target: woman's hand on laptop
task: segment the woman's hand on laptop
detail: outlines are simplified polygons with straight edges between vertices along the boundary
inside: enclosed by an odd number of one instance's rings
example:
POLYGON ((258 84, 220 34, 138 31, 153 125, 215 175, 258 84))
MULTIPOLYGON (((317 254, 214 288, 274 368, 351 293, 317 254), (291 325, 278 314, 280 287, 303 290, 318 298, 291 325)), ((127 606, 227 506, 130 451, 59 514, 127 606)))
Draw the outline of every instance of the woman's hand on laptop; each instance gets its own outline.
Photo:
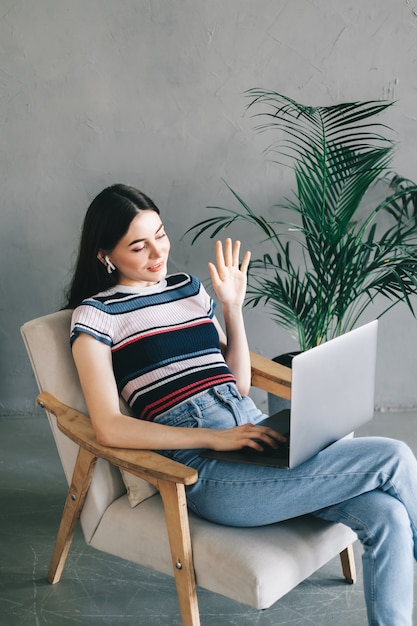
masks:
POLYGON ((213 439, 209 448, 219 451, 224 451, 239 450, 243 448, 248 447, 261 452, 267 447, 277 449, 279 445, 287 441, 286 437, 275 431, 265 426, 259 426, 248 423, 243 425, 228 429, 222 430, 212 430, 213 439))

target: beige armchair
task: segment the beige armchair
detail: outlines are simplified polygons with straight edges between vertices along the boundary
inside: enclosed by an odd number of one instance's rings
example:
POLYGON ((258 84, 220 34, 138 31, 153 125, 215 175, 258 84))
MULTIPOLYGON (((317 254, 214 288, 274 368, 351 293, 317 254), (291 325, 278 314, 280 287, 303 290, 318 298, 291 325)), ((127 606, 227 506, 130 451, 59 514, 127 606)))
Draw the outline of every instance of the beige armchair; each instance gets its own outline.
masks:
MULTIPOLYGON (((86 542, 97 549, 174 576, 176 583, 183 626, 196 626, 200 625, 196 585, 260 609, 267 608, 336 555, 340 553, 344 578, 351 583, 355 581, 355 570, 351 543, 357 538, 350 529, 307 516, 265 527, 251 528, 230 528, 208 522, 186 511, 185 486, 199 480, 196 471, 150 451, 107 448, 97 443, 89 419, 69 346, 70 311, 61 311, 28 322, 21 327, 22 334, 40 392, 38 403, 45 408, 68 483, 69 489, 48 574, 49 583, 59 582, 69 552, 74 531, 79 517, 86 542)), ((252 354, 252 382, 256 386, 286 398, 290 397, 291 371, 258 355, 252 354)))

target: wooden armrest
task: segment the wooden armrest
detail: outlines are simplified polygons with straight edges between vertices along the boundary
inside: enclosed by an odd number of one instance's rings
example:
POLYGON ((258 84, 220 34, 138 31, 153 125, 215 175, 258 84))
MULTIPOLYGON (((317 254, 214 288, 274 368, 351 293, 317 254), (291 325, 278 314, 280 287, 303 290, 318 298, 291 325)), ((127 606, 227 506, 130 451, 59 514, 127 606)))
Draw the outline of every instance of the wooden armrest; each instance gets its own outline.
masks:
POLYGON ((100 445, 96 440, 93 428, 87 416, 63 404, 46 391, 37 396, 38 403, 45 409, 56 416, 59 429, 72 440, 80 446, 57 537, 48 573, 48 580, 53 584, 59 581, 69 552, 77 522, 83 509, 85 500, 90 486, 97 458, 104 458, 117 467, 122 468, 152 483, 159 489, 164 508, 174 573, 183 625, 196 626, 200 625, 195 579, 185 486, 197 482, 199 472, 180 463, 171 460, 153 451, 112 448, 100 445))
POLYGON ((253 352, 251 354, 252 385, 286 399, 291 399, 291 369, 253 352))
POLYGON ((59 429, 73 441, 96 456, 107 460, 114 465, 142 478, 157 486, 160 480, 188 485, 196 482, 198 478, 198 472, 194 469, 167 458, 151 450, 141 450, 113 448, 100 445, 97 441, 89 417, 67 406, 45 391, 37 396, 38 404, 56 416, 59 429))

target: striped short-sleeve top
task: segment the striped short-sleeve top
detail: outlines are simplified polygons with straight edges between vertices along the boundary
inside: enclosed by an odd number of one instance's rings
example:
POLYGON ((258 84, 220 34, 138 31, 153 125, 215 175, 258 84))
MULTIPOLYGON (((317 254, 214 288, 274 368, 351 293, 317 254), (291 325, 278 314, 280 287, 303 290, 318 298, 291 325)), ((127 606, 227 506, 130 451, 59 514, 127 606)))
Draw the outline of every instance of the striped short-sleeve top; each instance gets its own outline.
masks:
POLYGON ((71 330, 71 345, 81 332, 88 333, 111 348, 114 372, 119 392, 132 409, 135 415, 142 419, 151 420, 187 399, 216 385, 236 381, 225 362, 220 349, 218 333, 212 320, 214 313, 214 303, 198 279, 187 274, 181 273, 168 276, 157 285, 140 289, 119 285, 85 300, 73 312, 71 330))

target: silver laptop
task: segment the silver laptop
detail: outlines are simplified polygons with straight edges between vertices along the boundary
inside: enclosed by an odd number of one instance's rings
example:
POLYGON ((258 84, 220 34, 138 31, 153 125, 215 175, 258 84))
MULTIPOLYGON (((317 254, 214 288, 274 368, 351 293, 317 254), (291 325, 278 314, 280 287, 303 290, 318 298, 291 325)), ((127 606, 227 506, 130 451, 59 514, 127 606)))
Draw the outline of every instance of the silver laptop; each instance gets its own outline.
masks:
POLYGON ((288 468, 293 468, 307 460, 331 444, 351 433, 360 426, 373 418, 377 338, 378 321, 376 320, 354 330, 295 356, 292 363, 291 410, 283 410, 258 423, 271 427, 287 437, 288 442, 279 446, 278 450, 267 449, 260 453, 249 448, 243 450, 227 452, 205 451, 200 456, 242 463, 248 463, 288 468))

